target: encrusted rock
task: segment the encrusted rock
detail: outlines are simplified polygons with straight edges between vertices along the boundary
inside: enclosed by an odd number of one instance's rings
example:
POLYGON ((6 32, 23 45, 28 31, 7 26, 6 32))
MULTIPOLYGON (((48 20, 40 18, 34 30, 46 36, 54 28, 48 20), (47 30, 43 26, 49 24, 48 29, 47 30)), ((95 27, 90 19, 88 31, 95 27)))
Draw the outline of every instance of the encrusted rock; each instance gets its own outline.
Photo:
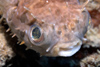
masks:
POLYGON ((11 47, 9 46, 8 45, 7 41, 5 37, 5 32, 3 31, 5 31, 4 27, 0 25, 0 67, 4 65, 5 65, 5 63, 6 61, 11 59, 14 55, 14 54, 11 47))

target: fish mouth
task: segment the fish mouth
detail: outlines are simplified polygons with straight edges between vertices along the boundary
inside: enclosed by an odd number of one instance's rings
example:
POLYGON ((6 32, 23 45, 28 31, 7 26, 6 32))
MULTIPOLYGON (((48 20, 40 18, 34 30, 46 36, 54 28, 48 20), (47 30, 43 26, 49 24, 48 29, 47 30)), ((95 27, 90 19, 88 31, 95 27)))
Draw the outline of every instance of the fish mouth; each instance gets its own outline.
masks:
POLYGON ((47 56, 60 56, 69 57, 73 55, 77 52, 78 52, 81 47, 82 43, 83 42, 79 39, 74 40, 76 41, 72 41, 64 43, 59 43, 59 42, 55 45, 54 45, 50 51, 49 55, 48 53, 47 56))
POLYGON ((73 55, 77 52, 78 52, 78 51, 81 47, 81 45, 77 46, 74 47, 74 48, 67 50, 60 50, 58 54, 60 56, 64 56, 67 57, 65 56, 69 57, 73 55))

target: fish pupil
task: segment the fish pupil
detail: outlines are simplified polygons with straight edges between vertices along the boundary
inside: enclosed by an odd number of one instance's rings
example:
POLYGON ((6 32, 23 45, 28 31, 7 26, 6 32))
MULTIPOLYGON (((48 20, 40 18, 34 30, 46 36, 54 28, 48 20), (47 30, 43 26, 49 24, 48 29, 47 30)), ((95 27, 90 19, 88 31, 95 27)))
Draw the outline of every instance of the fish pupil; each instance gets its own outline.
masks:
POLYGON ((40 29, 37 27, 35 27, 32 31, 32 37, 35 39, 39 39, 41 35, 40 29))

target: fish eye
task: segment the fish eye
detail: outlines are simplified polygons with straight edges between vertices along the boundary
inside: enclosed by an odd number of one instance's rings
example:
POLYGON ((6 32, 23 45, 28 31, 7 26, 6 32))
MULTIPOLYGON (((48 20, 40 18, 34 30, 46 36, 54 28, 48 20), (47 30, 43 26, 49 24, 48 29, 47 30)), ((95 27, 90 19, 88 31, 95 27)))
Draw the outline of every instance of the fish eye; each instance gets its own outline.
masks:
POLYGON ((34 42, 39 42, 43 40, 43 36, 41 30, 38 26, 33 26, 31 30, 31 37, 34 42))
POLYGON ((41 35, 40 29, 37 27, 35 27, 32 31, 32 38, 35 39, 39 39, 41 35))

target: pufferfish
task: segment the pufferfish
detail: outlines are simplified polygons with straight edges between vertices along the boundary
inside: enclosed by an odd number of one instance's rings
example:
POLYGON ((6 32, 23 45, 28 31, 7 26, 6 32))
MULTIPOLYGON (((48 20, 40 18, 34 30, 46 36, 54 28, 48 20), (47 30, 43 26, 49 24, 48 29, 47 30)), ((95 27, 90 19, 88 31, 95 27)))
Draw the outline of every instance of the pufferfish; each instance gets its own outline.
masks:
POLYGON ((5 18, 7 22, 7 23, 11 30, 14 34, 14 36, 16 35, 19 40, 25 42, 25 45, 30 49, 34 50, 42 55, 49 56, 63 56, 68 57, 73 55, 81 48, 82 42, 83 37, 84 39, 84 34, 86 33, 88 25, 89 25, 89 20, 90 16, 88 12, 85 7, 85 6, 89 1, 89 0, 84 3, 85 4, 79 5, 81 4, 77 1, 79 0, 0 0, 0 9, 2 10, 3 14, 3 18, 5 18))

